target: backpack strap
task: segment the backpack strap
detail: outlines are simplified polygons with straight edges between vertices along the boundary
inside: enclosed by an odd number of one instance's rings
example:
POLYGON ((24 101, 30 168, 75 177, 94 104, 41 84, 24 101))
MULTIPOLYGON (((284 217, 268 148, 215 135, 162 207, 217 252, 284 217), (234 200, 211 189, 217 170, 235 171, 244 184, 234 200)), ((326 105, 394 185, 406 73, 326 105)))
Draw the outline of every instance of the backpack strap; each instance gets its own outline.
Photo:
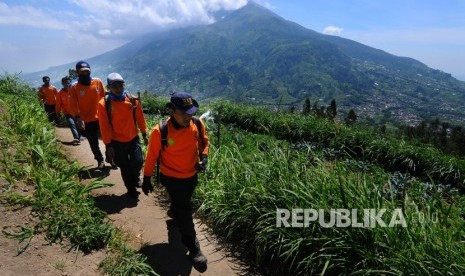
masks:
POLYGON ((108 121, 112 131, 113 131, 113 128, 111 114, 111 100, 109 94, 110 93, 106 93, 104 98, 106 111, 108 119, 108 121))
POLYGON ((129 99, 132 105, 133 115, 134 123, 136 127, 136 131, 137 129, 136 112, 137 107, 136 104, 136 100, 140 100, 132 95, 128 94, 127 95, 127 96, 129 99))
POLYGON ((168 132, 167 119, 162 119, 159 124, 159 127, 161 139, 161 146, 158 157, 157 162, 156 177, 156 181, 159 182, 160 182, 160 164, 161 154, 168 144, 167 139, 168 132))
MULTIPOLYGON (((205 145, 204 144, 204 140, 202 124, 199 118, 195 117, 192 117, 192 120, 195 124, 197 128, 197 130, 199 134, 199 138, 201 145, 201 149, 203 150, 205 145)), ((201 154, 200 149, 198 153, 200 157, 201 154)))

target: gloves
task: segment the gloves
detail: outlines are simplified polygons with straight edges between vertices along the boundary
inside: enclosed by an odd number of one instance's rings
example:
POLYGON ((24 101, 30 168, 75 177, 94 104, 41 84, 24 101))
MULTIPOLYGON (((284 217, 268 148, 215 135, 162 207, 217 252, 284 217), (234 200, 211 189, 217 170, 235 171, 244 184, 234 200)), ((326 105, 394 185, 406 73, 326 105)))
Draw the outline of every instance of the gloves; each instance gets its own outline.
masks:
POLYGON ((148 140, 147 135, 148 134, 144 133, 142 135, 145 147, 146 146, 148 145, 148 140))
POLYGON ((115 151, 113 147, 109 144, 110 145, 106 145, 106 151, 105 153, 106 157, 105 161, 108 163, 110 163, 113 168, 115 168, 117 167, 114 161, 115 157, 115 151))
POLYGON ((201 154, 199 163, 196 164, 195 169, 199 172, 205 172, 206 169, 208 164, 208 159, 207 155, 202 155, 201 154))
POLYGON ((81 120, 79 116, 77 116, 76 119, 76 124, 79 129, 84 130, 85 128, 85 123, 81 120))
POLYGON ((153 191, 153 187, 151 183, 151 176, 144 176, 142 186, 142 190, 145 195, 147 195, 153 191))

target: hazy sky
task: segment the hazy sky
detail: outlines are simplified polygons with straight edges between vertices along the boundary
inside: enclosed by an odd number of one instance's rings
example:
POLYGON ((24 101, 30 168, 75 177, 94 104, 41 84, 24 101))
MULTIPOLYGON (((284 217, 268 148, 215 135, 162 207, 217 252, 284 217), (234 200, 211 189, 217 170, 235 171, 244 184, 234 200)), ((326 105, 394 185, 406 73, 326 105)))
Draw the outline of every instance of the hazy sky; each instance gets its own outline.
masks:
MULTIPOLYGON (((39 71, 54 66, 92 57, 122 45, 147 32, 193 24, 208 24, 214 22, 211 13, 222 9, 234 10, 246 4, 246 0, 46 0, 23 0, 21 1, 0 1, 0 74, 39 71)), ((395 55, 415 58, 429 66, 451 74, 458 79, 465 80, 465 0, 402 0, 267 0, 257 0, 256 2, 268 8, 282 17, 318 32, 341 36, 385 51, 395 55)))

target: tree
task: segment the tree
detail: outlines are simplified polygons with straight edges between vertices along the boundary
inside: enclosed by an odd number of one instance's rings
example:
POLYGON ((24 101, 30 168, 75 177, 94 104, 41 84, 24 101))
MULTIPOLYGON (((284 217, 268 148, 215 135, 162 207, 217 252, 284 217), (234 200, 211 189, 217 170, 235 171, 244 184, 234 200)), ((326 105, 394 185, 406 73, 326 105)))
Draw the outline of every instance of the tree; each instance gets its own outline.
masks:
POLYGON ((309 98, 306 98, 306 99, 303 106, 302 110, 302 114, 305 115, 309 115, 311 111, 311 104, 309 98))
POLYGON ((326 112, 329 119, 334 120, 335 116, 336 118, 337 111, 337 107, 335 99, 333 99, 328 107, 326 112))
POLYGON ((289 110, 289 114, 290 112, 291 114, 295 113, 296 109, 297 108, 293 105, 292 105, 289 110))
POLYGON ((72 80, 76 78, 77 76, 77 71, 75 69, 71 68, 69 68, 68 71, 68 77, 72 80))
POLYGON ((347 125, 351 125, 355 123, 357 119, 357 116, 354 110, 355 109, 350 109, 350 111, 348 113, 347 118, 346 116, 345 121, 347 125))

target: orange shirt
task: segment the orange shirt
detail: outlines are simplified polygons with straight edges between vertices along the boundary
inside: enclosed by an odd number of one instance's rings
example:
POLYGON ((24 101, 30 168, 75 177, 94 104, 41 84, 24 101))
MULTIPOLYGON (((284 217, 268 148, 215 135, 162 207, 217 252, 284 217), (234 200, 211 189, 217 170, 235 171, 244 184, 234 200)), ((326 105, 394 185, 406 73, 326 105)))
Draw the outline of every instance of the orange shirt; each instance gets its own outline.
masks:
POLYGON ((70 105, 70 93, 62 88, 58 93, 56 99, 56 104, 55 106, 56 114, 60 114, 62 110, 64 115, 72 114, 72 113, 70 105))
MULTIPOLYGON (((168 132, 167 138, 168 142, 166 148, 161 152, 160 163, 160 172, 167 176, 178 178, 189 178, 197 173, 195 166, 199 161, 199 153, 208 155, 208 138, 204 123, 201 120, 202 130, 198 130, 195 123, 191 120, 189 127, 176 129, 169 118, 167 122, 168 132), (203 131, 204 142, 203 142, 204 148, 198 149, 203 145, 199 142, 200 136, 198 131, 203 131)), ((151 176, 153 172, 158 159, 161 147, 161 137, 159 123, 153 129, 151 133, 144 168, 144 176, 151 176)))
POLYGON ((104 97, 105 93, 104 87, 102 81, 97 78, 93 78, 89 86, 83 85, 77 82, 71 87, 69 92, 71 96, 71 110, 73 116, 79 116, 83 122, 90 122, 98 120, 98 116, 97 112, 98 106, 99 101, 104 97))
POLYGON ((55 105, 56 101, 56 96, 58 92, 55 86, 52 85, 48 86, 49 87, 43 85, 43 86, 40 87, 38 93, 38 97, 41 103, 48 105, 55 105))
MULTIPOLYGON (((98 117, 102 140, 105 144, 109 144, 113 140, 120 142, 128 142, 135 138, 138 135, 137 128, 134 122, 133 111, 133 105, 127 95, 124 101, 114 101, 110 100, 111 106, 110 113, 111 121, 113 128, 111 128, 109 121, 105 104, 105 98, 101 99, 98 106, 98 117)), ((137 125, 143 134, 147 133, 147 126, 139 100, 135 99, 136 108, 135 113, 137 125)))

